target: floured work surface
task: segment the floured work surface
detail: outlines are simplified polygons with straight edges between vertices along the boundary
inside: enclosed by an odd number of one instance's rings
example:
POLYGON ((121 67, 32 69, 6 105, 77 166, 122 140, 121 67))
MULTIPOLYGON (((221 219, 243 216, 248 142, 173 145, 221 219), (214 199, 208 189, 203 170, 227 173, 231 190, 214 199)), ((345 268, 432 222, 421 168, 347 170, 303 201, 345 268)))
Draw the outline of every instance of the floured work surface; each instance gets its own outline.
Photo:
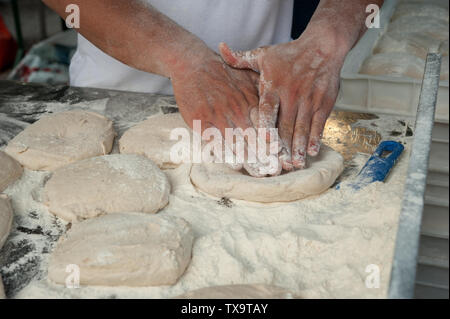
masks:
MULTIPOLYGON (((25 170, 20 180, 4 191, 11 198, 15 216, 12 232, 0 254, 0 272, 9 298, 171 298, 202 287, 236 284, 268 284, 287 289, 304 298, 386 298, 398 220, 413 131, 413 119, 346 112, 334 112, 328 122, 324 135, 324 142, 344 155, 346 168, 339 180, 345 182, 340 191, 331 188, 321 195, 290 203, 261 204, 223 198, 214 198, 196 189, 189 180, 190 165, 185 164, 173 170, 165 170, 173 187, 168 206, 158 213, 181 217, 190 222, 195 234, 192 260, 183 276, 172 286, 133 288, 123 287, 85 287, 70 289, 47 281, 47 270, 49 257, 57 239, 70 225, 49 213, 41 201, 42 188, 50 173, 25 170), (345 187, 345 183, 356 175, 380 140, 404 141, 406 149, 386 183, 375 183, 357 193, 345 187), (376 288, 376 275, 379 270, 380 286, 376 288)), ((59 87, 25 86, 0 81, 0 149, 4 148, 5 143, 25 127, 46 113, 78 108, 95 111, 111 118, 120 137, 126 129, 151 115, 176 111, 173 98, 163 96, 59 87)))

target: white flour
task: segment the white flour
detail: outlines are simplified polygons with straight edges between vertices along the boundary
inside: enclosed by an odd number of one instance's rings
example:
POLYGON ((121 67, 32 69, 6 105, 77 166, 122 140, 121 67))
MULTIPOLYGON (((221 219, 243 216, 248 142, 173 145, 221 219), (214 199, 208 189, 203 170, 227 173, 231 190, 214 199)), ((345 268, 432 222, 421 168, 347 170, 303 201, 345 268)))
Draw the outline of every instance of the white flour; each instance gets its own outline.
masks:
MULTIPOLYGON (((409 151, 405 151, 386 183, 375 183, 357 192, 342 185, 341 190, 331 189, 320 196, 290 203, 258 204, 235 200, 213 198, 196 190, 189 181, 190 165, 186 164, 166 172, 171 180, 172 190, 168 206, 159 213, 182 217, 190 223, 195 233, 192 261, 185 273, 175 286, 136 288, 84 287, 77 289, 70 289, 48 282, 46 277, 47 261, 53 244, 48 238, 54 240, 65 230, 65 223, 50 214, 40 202, 40 194, 48 173, 26 171, 21 179, 5 191, 12 199, 15 216, 15 228, 26 220, 30 229, 40 226, 46 235, 30 235, 15 231, 9 240, 18 242, 25 237, 32 239, 37 248, 17 262, 26 263, 41 257, 39 270, 33 280, 14 297, 19 298, 166 298, 182 294, 193 289, 216 285, 258 283, 270 284, 286 288, 302 297, 339 298, 353 297, 358 298, 385 297, 387 292, 395 238, 409 151), (365 281, 367 276, 366 267, 372 264, 378 266, 380 271, 380 288, 366 288, 365 281), (30 210, 40 217, 36 219, 29 218, 30 210)), ((360 169, 369 155, 358 154, 354 161, 360 169)), ((4 267, 0 270, 5 275, 11 274, 15 270, 4 267)))

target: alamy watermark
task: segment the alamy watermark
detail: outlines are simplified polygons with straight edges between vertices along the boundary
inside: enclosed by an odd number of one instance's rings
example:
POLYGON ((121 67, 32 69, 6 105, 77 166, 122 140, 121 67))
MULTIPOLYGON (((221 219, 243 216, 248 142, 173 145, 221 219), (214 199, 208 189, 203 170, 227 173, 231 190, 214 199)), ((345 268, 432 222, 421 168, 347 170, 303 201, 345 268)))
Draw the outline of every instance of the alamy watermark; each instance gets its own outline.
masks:
POLYGON ((369 4, 366 8, 366 13, 370 13, 369 14, 366 18, 365 24, 367 28, 380 28, 380 9, 378 5, 374 4, 369 4))
POLYGON ((365 280, 365 284, 366 288, 372 289, 376 289, 380 288, 380 278, 381 280, 380 272, 380 268, 378 265, 374 264, 370 264, 365 268, 365 272, 368 273, 368 274, 365 280))
POLYGON ((194 120, 192 134, 190 130, 186 128, 176 128, 171 131, 170 136, 170 140, 179 141, 170 148, 170 160, 175 164, 186 163, 225 163, 234 166, 241 164, 257 164, 260 174, 274 174, 278 169, 278 155, 279 151, 278 132, 276 128, 262 128, 256 129, 251 127, 244 130, 241 128, 225 128, 225 136, 224 138, 220 130, 214 127, 208 127, 202 131, 201 120, 194 120))
POLYGON ((66 266, 65 272, 70 274, 66 277, 65 283, 66 287, 66 288, 73 289, 81 288, 80 287, 80 269, 78 265, 74 264, 70 264, 66 266))
POLYGON ((67 28, 74 29, 79 29, 80 27, 80 9, 78 5, 74 4, 70 4, 66 6, 65 12, 70 14, 66 17, 65 21, 67 28))

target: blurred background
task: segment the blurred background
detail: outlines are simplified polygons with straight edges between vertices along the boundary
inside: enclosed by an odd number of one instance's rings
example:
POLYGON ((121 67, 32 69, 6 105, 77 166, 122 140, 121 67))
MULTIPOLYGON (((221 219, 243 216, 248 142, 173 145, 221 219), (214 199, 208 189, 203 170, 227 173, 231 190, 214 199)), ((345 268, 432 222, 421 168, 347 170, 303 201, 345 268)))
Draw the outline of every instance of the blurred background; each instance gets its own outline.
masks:
POLYGON ((67 31, 62 19, 55 13, 49 9, 39 0, 0 0, 0 79, 8 78, 26 82, 64 83, 68 81, 68 64, 72 53, 76 46, 76 37, 73 31, 67 31))

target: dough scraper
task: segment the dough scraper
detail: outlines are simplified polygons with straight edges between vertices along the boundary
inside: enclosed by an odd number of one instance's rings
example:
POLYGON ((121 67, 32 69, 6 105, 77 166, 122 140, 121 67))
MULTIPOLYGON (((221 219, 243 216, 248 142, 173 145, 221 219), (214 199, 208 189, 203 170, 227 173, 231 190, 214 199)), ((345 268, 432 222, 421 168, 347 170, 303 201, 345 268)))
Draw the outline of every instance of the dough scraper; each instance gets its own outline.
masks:
MULTIPOLYGON (((379 181, 383 182, 386 178, 400 156, 404 149, 404 147, 401 143, 393 141, 383 141, 378 146, 374 152, 358 174, 353 180, 346 184, 356 190, 358 190, 366 186, 371 183, 379 181)), ((341 184, 336 185, 336 189, 340 189, 341 184)))

